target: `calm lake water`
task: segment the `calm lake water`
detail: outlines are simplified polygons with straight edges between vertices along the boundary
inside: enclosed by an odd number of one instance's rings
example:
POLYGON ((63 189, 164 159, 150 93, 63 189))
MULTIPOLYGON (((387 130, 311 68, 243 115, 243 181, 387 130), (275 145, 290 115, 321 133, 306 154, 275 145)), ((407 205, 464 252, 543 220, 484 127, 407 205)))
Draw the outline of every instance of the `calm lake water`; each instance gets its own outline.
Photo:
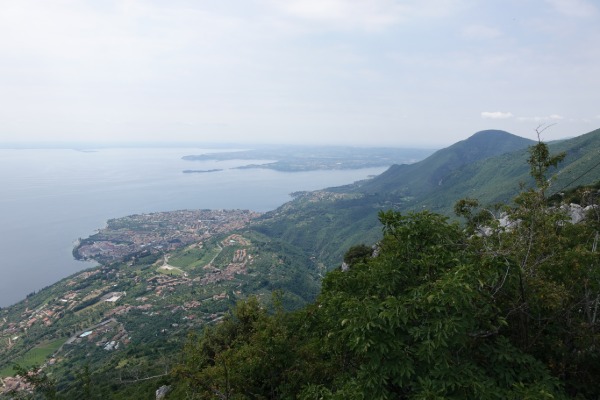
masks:
POLYGON ((75 240, 92 235, 95 230, 104 226, 107 219, 133 214, 182 209, 248 209, 258 211, 272 210, 290 199, 289 193, 302 190, 312 190, 346 184, 383 172, 386 168, 372 168, 356 170, 289 173, 258 169, 231 169, 237 166, 251 164, 248 160, 192 162, 180 159, 185 155, 213 152, 207 149, 187 148, 150 149, 114 148, 88 152, 64 149, 28 149, 22 150, 0 149, 0 308, 21 300, 28 294, 94 264, 73 260, 71 253, 75 240), (218 172, 187 174, 181 172, 186 169, 204 170, 224 169, 218 172))

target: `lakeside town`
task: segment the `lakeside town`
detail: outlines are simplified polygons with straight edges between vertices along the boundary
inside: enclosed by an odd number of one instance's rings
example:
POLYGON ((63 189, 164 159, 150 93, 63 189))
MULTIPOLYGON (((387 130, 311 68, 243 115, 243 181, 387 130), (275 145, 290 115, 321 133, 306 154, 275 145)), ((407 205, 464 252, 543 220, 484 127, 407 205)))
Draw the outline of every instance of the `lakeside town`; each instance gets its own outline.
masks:
POLYGON ((251 241, 235 231, 241 230, 261 214, 242 210, 184 210, 178 211, 134 215, 108 221, 107 226, 88 238, 80 241, 73 253, 81 258, 98 260, 102 265, 81 272, 35 294, 11 307, 0 310, 0 393, 32 390, 24 378, 11 376, 11 364, 27 364, 41 348, 31 347, 28 343, 52 343, 46 354, 34 363, 42 368, 58 365, 71 355, 80 351, 102 357, 101 353, 117 352, 125 348, 133 341, 143 341, 152 336, 184 335, 191 328, 221 320, 233 297, 242 296, 240 277, 247 275, 255 259, 251 249, 251 241))
POLYGON ((205 240, 215 235, 241 228, 247 225, 249 221, 261 215, 257 212, 245 210, 180 210, 176 211, 133 215, 108 221, 107 226, 88 238, 80 241, 73 251, 74 256, 79 259, 88 260, 92 259, 101 262, 113 262, 124 258, 133 256, 144 251, 152 253, 170 251, 189 244, 205 240))

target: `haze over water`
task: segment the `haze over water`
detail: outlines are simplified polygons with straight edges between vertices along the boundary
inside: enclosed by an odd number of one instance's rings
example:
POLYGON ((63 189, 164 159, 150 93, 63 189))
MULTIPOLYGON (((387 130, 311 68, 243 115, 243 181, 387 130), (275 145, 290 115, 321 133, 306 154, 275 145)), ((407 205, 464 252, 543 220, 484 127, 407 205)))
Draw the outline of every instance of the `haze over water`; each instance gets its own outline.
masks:
POLYGON ((0 182, 2 189, 0 200, 0 306, 7 306, 24 298, 28 294, 94 264, 74 260, 71 253, 75 240, 92 235, 95 230, 104 226, 107 219, 133 214, 182 209, 249 209, 257 211, 272 210, 290 199, 289 193, 301 190, 312 190, 345 184, 382 172, 386 168, 372 168, 357 170, 286 173, 263 169, 230 169, 234 167, 260 161, 191 162, 180 159, 184 155, 205 153, 212 150, 192 148, 110 148, 91 152, 63 149, 0 149, 0 182), (186 169, 202 170, 224 169, 220 172, 188 174, 181 173, 186 169))

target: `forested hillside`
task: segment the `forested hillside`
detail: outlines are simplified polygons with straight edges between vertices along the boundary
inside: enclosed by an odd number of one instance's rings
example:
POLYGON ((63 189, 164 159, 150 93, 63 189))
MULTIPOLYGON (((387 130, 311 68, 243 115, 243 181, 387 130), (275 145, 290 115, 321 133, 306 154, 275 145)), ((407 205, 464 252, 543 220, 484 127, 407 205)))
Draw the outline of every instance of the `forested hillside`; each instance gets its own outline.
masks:
POLYGON ((598 355, 600 292, 599 237, 600 130, 549 145, 524 141, 502 132, 482 132, 411 167, 431 174, 428 183, 408 196, 392 182, 410 179, 387 172, 380 177, 350 186, 296 194, 296 199, 261 217, 242 211, 216 212, 206 227, 176 211, 172 217, 183 226, 163 234, 164 246, 146 247, 143 237, 157 240, 156 224, 164 224, 170 213, 112 221, 107 230, 83 241, 88 256, 116 246, 126 253, 92 269, 73 275, 0 312, 0 377, 7 377, 15 364, 22 377, 17 383, 30 384, 1 398, 109 398, 134 399, 151 398, 158 387, 165 385, 168 399, 285 399, 336 399, 393 398, 410 399, 481 398, 488 399, 559 398, 596 399, 600 394, 594 379, 600 374, 598 355), (584 222, 573 223, 563 204, 577 203, 584 222), (504 138, 521 149, 507 153, 498 141, 504 138), (135 242, 128 254, 126 241, 135 242), (377 193, 360 189, 378 187, 377 193))
MULTIPOLYGON (((348 186, 301 194, 295 200, 264 216, 263 220, 253 228, 273 238, 280 238, 310 254, 327 265, 335 265, 349 246, 361 242, 374 243, 380 233, 377 215, 380 210, 427 210, 453 216, 452 207, 455 202, 466 197, 478 198, 482 204, 489 206, 499 202, 507 203, 519 192, 521 184, 531 185, 532 181, 527 164, 527 147, 535 142, 500 131, 491 130, 479 132, 467 139, 440 151, 417 163, 409 165, 396 165, 375 178, 348 186)), ((558 175, 550 190, 559 191, 600 181, 600 129, 575 138, 550 144, 550 152, 565 152, 566 156, 562 163, 550 172, 558 175)))
MULTIPOLYGON (((314 303, 292 314, 277 307, 272 315, 253 298, 239 304, 222 324, 188 340, 182 362, 175 372, 178 382, 173 395, 178 398, 351 399, 597 399, 600 393, 596 380, 600 372, 597 344, 600 339, 600 322, 597 317, 600 294, 600 259, 597 252, 600 227, 600 209, 597 203, 588 204, 586 221, 573 225, 563 209, 548 207, 549 172, 565 154, 550 155, 544 143, 530 147, 528 162, 536 187, 522 192, 503 210, 508 224, 501 224, 485 210, 479 210, 475 199, 459 202, 455 210, 466 219, 465 227, 428 211, 404 214, 392 210, 378 214, 385 235, 371 256, 363 246, 348 253, 347 268, 331 271, 324 280, 321 293, 314 303)), ((588 195, 597 189, 581 188, 588 195)))
POLYGON ((415 198, 431 192, 444 185, 449 176, 455 173, 463 167, 488 158, 515 151, 524 149, 535 142, 500 130, 487 130, 478 132, 467 139, 456 143, 435 153, 424 160, 413 164, 395 165, 382 174, 353 190, 363 193, 383 193, 404 198, 415 198))

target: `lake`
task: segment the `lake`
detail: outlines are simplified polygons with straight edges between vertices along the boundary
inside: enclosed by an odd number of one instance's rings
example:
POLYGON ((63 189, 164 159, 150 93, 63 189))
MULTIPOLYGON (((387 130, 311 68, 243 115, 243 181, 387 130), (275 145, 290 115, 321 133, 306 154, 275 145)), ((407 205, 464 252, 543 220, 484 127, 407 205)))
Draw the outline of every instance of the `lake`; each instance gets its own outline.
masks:
POLYGON ((71 253, 75 240, 86 237, 105 225, 106 220, 132 214, 183 209, 248 209, 258 211, 269 211, 290 200, 289 192, 311 190, 346 184, 383 172, 386 168, 370 168, 355 170, 335 170, 287 173, 264 169, 232 169, 237 166, 262 162, 258 160, 207 161, 195 162, 181 160, 184 155, 208 153, 216 150, 193 148, 105 148, 95 151, 82 151, 66 149, 0 149, 0 184, 2 188, 0 199, 0 308, 23 299, 28 294, 94 264, 74 260, 71 253), (206 173, 182 173, 185 169, 202 170, 222 169, 222 171, 206 173))

